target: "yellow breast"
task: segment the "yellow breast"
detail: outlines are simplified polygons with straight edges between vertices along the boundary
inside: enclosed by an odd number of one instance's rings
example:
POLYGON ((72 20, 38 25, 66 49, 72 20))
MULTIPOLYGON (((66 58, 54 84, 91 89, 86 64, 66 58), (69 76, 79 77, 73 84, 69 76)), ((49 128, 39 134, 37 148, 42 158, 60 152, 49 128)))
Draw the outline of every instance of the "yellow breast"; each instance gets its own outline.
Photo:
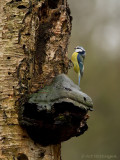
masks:
POLYGON ((77 57, 78 53, 76 52, 75 51, 72 55, 71 59, 74 65, 74 71, 77 73, 81 72, 80 71, 79 65, 77 59, 77 57))

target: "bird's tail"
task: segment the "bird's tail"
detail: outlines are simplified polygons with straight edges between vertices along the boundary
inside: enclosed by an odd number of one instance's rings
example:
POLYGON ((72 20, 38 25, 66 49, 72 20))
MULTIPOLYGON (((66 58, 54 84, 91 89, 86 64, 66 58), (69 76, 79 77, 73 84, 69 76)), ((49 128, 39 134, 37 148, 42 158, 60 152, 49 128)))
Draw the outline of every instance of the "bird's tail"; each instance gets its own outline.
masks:
POLYGON ((78 85, 80 88, 80 84, 81 76, 79 71, 78 76, 78 85))

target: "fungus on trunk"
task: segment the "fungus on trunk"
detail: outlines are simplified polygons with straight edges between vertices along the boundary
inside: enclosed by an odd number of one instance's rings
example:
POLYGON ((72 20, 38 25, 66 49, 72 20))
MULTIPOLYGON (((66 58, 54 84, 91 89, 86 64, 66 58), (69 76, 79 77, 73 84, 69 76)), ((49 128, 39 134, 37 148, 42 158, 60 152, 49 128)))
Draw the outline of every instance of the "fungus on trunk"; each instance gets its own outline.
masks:
POLYGON ((29 98, 28 96, 28 101, 22 106, 21 106, 19 114, 19 122, 22 127, 26 128, 27 131, 29 135, 34 141, 43 145, 57 144, 70 138, 74 136, 78 136, 82 134, 88 129, 87 122, 86 122, 89 116, 88 115, 88 110, 93 110, 93 104, 91 98, 80 90, 80 88, 76 85, 64 74, 59 74, 61 75, 56 76, 51 84, 41 89, 36 93, 33 93, 29 98))

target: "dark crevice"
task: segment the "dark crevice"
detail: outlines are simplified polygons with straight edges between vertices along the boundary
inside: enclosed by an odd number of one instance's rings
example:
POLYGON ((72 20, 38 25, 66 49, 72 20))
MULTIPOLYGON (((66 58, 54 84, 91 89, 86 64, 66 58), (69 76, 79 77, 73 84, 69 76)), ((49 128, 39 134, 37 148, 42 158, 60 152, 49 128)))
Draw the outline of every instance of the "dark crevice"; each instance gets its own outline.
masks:
POLYGON ((20 5, 16 8, 21 9, 26 9, 27 7, 23 5, 20 5))
POLYGON ((24 34, 27 36, 28 36, 32 35, 29 33, 24 34))
POLYGON ((7 57, 7 59, 11 59, 11 57, 7 57))
POLYGON ((11 75, 11 72, 8 72, 8 75, 11 75))
POLYGON ((25 43, 23 46, 23 49, 25 49, 25 43))
POLYGON ((64 0, 62 0, 62 5, 64 5, 64 0))
POLYGON ((49 8, 53 9, 57 8, 59 1, 60 0, 48 0, 48 4, 49 8))
POLYGON ((44 158, 45 154, 45 151, 41 151, 41 153, 39 155, 40 158, 44 158))
POLYGON ((17 160, 29 160, 27 156, 25 154, 21 153, 19 153, 17 157, 17 160))
POLYGON ((86 98, 84 96, 84 100, 86 103, 86 98))
POLYGON ((69 88, 65 88, 67 87, 63 88, 68 91, 73 91, 69 88))
POLYGON ((56 113, 63 113, 67 111, 71 112, 72 113, 77 113, 82 112, 82 111, 86 113, 86 110, 83 109, 83 110, 80 108, 76 106, 75 106, 71 103, 65 102, 61 102, 63 103, 56 103, 54 104, 54 108, 56 111, 56 113))
POLYGON ((37 33, 36 42, 36 49, 35 58, 35 62, 39 69, 38 70, 41 75, 42 70, 42 66, 45 61, 46 53, 46 43, 49 41, 50 37, 50 33, 47 31, 52 27, 51 23, 45 22, 47 23, 44 23, 40 25, 37 33))

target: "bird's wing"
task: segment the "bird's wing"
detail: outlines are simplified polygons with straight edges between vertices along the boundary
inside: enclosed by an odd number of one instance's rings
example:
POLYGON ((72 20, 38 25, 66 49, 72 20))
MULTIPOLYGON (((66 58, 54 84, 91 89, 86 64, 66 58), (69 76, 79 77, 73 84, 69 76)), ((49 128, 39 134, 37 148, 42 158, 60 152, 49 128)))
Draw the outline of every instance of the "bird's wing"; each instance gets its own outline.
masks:
POLYGON ((83 63, 83 59, 78 53, 77 60, 79 65, 81 77, 83 75, 84 67, 83 63))

